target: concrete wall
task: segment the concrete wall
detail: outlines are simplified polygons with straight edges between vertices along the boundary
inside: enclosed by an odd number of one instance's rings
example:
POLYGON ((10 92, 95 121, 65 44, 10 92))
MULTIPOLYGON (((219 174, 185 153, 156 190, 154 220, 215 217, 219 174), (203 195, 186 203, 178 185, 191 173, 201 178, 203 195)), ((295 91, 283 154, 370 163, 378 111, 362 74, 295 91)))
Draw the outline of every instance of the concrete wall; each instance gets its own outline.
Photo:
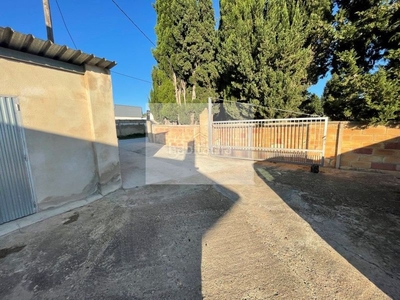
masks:
POLYGON ((117 137, 119 138, 123 138, 136 135, 142 135, 146 134, 146 120, 116 120, 115 123, 116 123, 117 137))
POLYGON ((91 66, 86 66, 86 71, 84 76, 91 110, 92 131, 94 144, 93 143, 99 183, 100 192, 104 195, 121 187, 121 180, 119 160, 118 141, 116 136, 114 118, 114 108, 112 94, 110 71, 91 66))
MULTIPOLYGON (((21 115, 24 128, 34 184, 39 210, 61 205, 67 202, 84 198, 96 192, 106 193, 121 186, 117 142, 115 131, 111 81, 108 71, 93 67, 79 68, 71 65, 71 70, 62 70, 57 68, 57 62, 46 60, 48 67, 41 66, 29 63, 0 58, 0 94, 19 98, 21 115)), ((34 62, 35 56, 26 56, 34 62)))

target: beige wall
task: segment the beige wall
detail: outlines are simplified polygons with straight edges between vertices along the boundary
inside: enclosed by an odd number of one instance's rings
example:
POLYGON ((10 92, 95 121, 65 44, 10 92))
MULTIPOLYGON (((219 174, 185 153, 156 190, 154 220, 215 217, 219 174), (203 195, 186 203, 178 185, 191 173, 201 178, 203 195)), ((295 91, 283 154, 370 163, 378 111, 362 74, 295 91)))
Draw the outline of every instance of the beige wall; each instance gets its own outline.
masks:
MULTIPOLYGON (((120 177, 118 151, 115 130, 111 84, 111 80, 108 72, 98 68, 88 67, 80 74, 32 64, 0 58, 0 95, 18 97, 20 104, 22 121, 24 126, 35 191, 40 210, 63 204, 69 201, 82 199, 96 192, 106 193, 120 186, 120 177)), ((48 60, 49 66, 55 62, 48 60)))
POLYGON ((182 148, 194 147, 193 151, 196 151, 197 154, 208 154, 208 112, 206 108, 200 115, 200 125, 158 125, 154 124, 150 121, 147 122, 148 135, 150 142, 161 144, 173 147, 182 148))
POLYGON ((85 72, 85 80, 89 101, 89 106, 91 109, 91 120, 93 139, 94 141, 93 146, 97 168, 100 191, 102 194, 106 194, 117 189, 121 186, 121 180, 119 160, 118 142, 116 134, 115 125, 114 105, 112 98, 111 78, 108 71, 95 67, 86 65, 85 72))
MULTIPOLYGON (((344 169, 348 169, 400 171, 400 125, 386 126, 366 126, 361 124, 348 122, 329 122, 328 125, 324 165, 327 167, 338 167, 344 169)), ((196 151, 199 151, 199 146, 205 154, 208 147, 208 124, 207 109, 200 116, 200 125, 194 126, 178 126, 152 125, 148 122, 149 137, 150 141, 175 147, 186 147, 191 141, 195 141, 196 151)), ((234 136, 230 136, 231 142, 240 145, 241 141, 247 140, 248 131, 237 130, 236 133, 233 129, 234 136)), ((268 143, 270 139, 260 139, 254 138, 253 143, 258 147, 270 147, 268 143)), ((295 132, 292 136, 286 137, 290 141, 297 141, 298 137, 295 132)), ((268 129, 267 128, 261 136, 268 136, 268 129)), ((243 157, 247 157, 249 151, 243 151, 243 157)), ((240 151, 235 155, 240 158, 240 151)), ((258 128, 252 131, 257 132, 258 128)), ((257 133, 253 135, 257 138, 257 133)))
POLYGON ((400 126, 363 126, 362 124, 347 122, 329 122, 328 129, 326 147, 326 166, 334 167, 337 165, 343 169, 372 169, 379 170, 400 171, 400 126))

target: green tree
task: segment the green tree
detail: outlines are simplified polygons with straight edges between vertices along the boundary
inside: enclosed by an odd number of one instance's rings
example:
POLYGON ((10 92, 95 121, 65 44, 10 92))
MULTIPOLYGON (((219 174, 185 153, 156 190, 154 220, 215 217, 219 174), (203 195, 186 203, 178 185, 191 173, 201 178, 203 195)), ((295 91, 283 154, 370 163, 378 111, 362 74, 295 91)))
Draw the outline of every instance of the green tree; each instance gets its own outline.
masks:
POLYGON ((159 69, 168 74, 174 86, 176 103, 181 104, 187 102, 187 96, 191 94, 191 100, 197 100, 196 88, 204 88, 210 93, 215 93, 215 82, 217 75, 215 61, 215 45, 216 37, 214 13, 211 0, 183 0, 179 1, 175 0, 156 0, 155 7, 157 14, 157 23, 156 27, 157 41, 157 46, 153 53, 157 61, 159 69))
POLYGON ((172 109, 170 113, 162 112, 163 116, 156 114, 161 118, 173 119, 172 114, 178 121, 184 119, 175 114, 187 115, 189 107, 192 112, 198 114, 190 103, 207 102, 207 96, 215 96, 217 72, 215 58, 215 47, 216 37, 214 13, 211 0, 157 0, 154 6, 157 14, 156 32, 157 36, 157 47, 152 51, 157 63, 157 67, 153 72, 153 89, 150 95, 150 103, 167 103, 174 102, 179 106, 184 105, 188 107, 172 109), (161 79, 162 83, 154 79, 161 79))
POLYGON ((153 87, 150 93, 149 106, 152 113, 154 117, 157 121, 161 121, 165 118, 170 119, 176 121, 177 117, 175 111, 171 109, 171 105, 166 104, 175 104, 174 89, 173 83, 165 72, 161 70, 157 67, 153 67, 152 76, 153 87))
POLYGON ((333 74, 332 79, 328 82, 323 95, 325 113, 334 120, 342 120, 367 122, 373 124, 386 124, 399 119, 400 107, 400 84, 399 77, 392 77, 390 73, 384 67, 380 67, 375 73, 365 73, 356 63, 355 50, 350 51, 345 51, 340 54, 340 63, 341 67, 338 72, 333 74))
POLYGON ((333 73, 332 78, 328 81, 323 94, 324 110, 326 114, 334 120, 356 120, 360 115, 361 111, 365 110, 365 104, 362 100, 363 74, 362 70, 357 65, 357 60, 354 49, 350 51, 345 51, 339 54, 337 58, 339 61, 340 68, 337 72, 333 73))
POLYGON ((315 94, 314 93, 306 92, 305 99, 300 106, 300 111, 305 113, 305 116, 309 115, 322 116, 324 115, 324 113, 321 99, 315 94))
POLYGON ((219 50, 218 57, 220 76, 220 92, 225 99, 232 100, 246 99, 256 107, 256 117, 285 117, 293 115, 289 111, 296 111, 304 99, 304 95, 309 85, 308 75, 307 71, 311 65, 313 54, 311 47, 307 46, 310 28, 307 22, 307 15, 305 7, 301 2, 294 0, 280 0, 268 1, 254 0, 236 1, 220 0, 221 18, 219 33, 219 50))
POLYGON ((188 33, 187 39, 190 64, 191 67, 189 75, 187 79, 191 87, 191 94, 192 102, 205 102, 208 97, 212 97, 216 95, 216 84, 218 76, 216 58, 216 36, 214 11, 211 0, 202 0, 197 2, 192 18, 194 18, 191 28, 188 33))
POLYGON ((329 72, 332 54, 332 47, 334 32, 332 25, 334 18, 332 13, 333 7, 333 0, 304 0, 301 2, 305 8, 306 21, 309 28, 309 32, 305 46, 309 46, 312 52, 313 59, 307 70, 308 76, 308 80, 310 84, 316 84, 320 78, 324 77, 329 72))
POLYGON ((363 121, 375 124, 385 124, 393 121, 400 120, 400 114, 399 63, 400 59, 398 27, 400 12, 400 5, 399 1, 379 0, 360 1, 336 0, 338 11, 335 17, 335 40, 332 58, 332 79, 328 82, 324 92, 323 99, 325 112, 332 118, 336 120, 342 120, 363 121))

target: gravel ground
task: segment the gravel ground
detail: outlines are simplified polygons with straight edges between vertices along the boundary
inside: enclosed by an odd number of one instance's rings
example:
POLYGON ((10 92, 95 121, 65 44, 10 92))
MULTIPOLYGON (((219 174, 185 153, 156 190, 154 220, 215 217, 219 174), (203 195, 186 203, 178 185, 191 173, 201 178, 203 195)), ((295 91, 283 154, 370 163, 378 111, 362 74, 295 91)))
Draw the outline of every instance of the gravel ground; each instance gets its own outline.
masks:
MULTIPOLYGON (((226 168, 196 174, 190 173, 190 178, 117 191, 89 205, 49 219, 0 238, 0 299, 278 299, 379 299, 400 298, 400 205, 399 175, 356 172, 322 169, 320 174, 310 173, 306 167, 247 162, 237 168, 237 162, 226 159, 223 163, 226 168), (246 184, 218 184, 209 178, 242 177, 246 173, 246 184), (254 174, 249 185, 249 174, 254 174)), ((198 165, 198 170, 208 169, 198 165)))

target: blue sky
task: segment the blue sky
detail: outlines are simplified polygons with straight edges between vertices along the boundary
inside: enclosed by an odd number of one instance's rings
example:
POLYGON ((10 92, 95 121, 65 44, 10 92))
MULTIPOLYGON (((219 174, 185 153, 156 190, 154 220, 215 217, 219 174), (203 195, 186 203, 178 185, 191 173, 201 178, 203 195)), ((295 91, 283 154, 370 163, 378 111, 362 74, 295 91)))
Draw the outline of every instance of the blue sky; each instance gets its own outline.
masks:
MULTIPOLYGON (((151 50, 153 46, 129 21, 118 9, 111 0, 58 0, 61 9, 70 32, 79 50, 115 61, 119 64, 111 70, 146 80, 151 82, 151 71, 155 62, 152 56, 151 50)), ((2 1, 0 13, 0 27, 10 27, 15 30, 27 34, 33 34, 36 38, 47 39, 43 13, 42 0, 15 0, 11 1, 2 1)), ((152 84, 131 79, 114 73, 112 75, 114 102, 118 104, 142 106, 144 111, 147 107, 147 103, 152 84)), ((156 15, 152 6, 153 0, 115 0, 119 5, 146 34, 152 41, 157 42, 154 30, 156 22, 156 15)), ((65 28, 55 0, 50 0, 55 42, 59 44, 74 48, 73 44, 65 28)), ((323 80, 309 90, 319 95, 321 94, 326 80, 323 80)), ((218 0, 213 0, 214 6, 218 7, 218 0)), ((220 14, 217 9, 216 14, 220 14)))

